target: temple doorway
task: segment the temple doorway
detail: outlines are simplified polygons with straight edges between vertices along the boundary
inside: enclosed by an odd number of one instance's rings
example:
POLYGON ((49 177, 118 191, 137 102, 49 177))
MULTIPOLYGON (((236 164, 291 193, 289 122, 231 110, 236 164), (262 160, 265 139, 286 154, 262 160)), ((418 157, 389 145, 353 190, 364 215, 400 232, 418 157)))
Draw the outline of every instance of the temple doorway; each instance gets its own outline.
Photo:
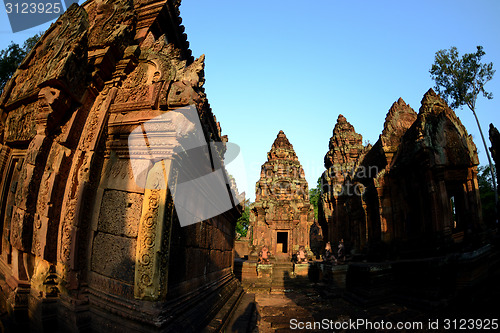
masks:
POLYGON ((279 253, 287 253, 288 251, 288 232, 277 232, 277 239, 276 252, 279 253))

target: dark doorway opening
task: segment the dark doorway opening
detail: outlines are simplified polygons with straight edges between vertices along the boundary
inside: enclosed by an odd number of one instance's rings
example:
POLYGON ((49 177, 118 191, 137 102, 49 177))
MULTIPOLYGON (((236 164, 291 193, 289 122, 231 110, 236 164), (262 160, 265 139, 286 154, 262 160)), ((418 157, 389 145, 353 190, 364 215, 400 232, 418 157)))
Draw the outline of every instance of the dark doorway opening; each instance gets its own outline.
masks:
POLYGON ((277 252, 280 253, 287 253, 288 247, 288 232, 277 232, 277 252))

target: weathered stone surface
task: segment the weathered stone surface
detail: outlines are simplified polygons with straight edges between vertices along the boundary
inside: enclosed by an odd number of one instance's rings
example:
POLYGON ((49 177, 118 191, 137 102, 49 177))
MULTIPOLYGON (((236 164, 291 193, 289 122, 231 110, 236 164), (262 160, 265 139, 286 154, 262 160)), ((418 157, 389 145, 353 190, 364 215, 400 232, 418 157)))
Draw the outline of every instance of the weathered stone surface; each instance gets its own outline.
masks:
POLYGON ((363 153, 364 149, 362 142, 362 137, 360 134, 356 133, 354 128, 346 119, 343 115, 339 115, 329 143, 329 150, 325 156, 324 161, 325 168, 336 167, 339 178, 338 181, 342 183, 344 175, 343 173, 352 171, 360 155, 363 153))
POLYGON ((310 254, 310 229, 313 222, 313 209, 308 196, 308 185, 302 167, 294 150, 283 131, 280 131, 268 154, 268 160, 262 166, 260 179, 256 184, 256 202, 251 206, 250 222, 253 235, 253 245, 258 252, 263 246, 267 246, 272 254, 289 257, 298 250, 303 245, 310 254))
POLYGON ((98 229, 100 231, 106 232, 118 236, 137 237, 138 231, 138 225, 137 221, 140 219, 141 214, 143 195, 138 193, 134 193, 112 190, 106 190, 104 194, 101 205, 103 206, 100 211, 98 229))
POLYGON ((45 33, 41 39, 23 61, 10 81, 6 85, 0 98, 0 106, 5 110, 9 110, 25 101, 36 98, 41 86, 50 86, 63 88, 78 99, 85 89, 87 82, 87 51, 88 47, 87 32, 89 28, 89 23, 86 11, 82 7, 75 5, 69 8, 45 33))
POLYGON ((334 242, 344 239, 347 248, 355 253, 363 252, 371 257, 428 255, 432 253, 445 252, 455 243, 471 244, 478 241, 474 235, 483 228, 481 218, 476 166, 478 162, 476 146, 456 115, 447 105, 445 101, 431 89, 424 95, 418 115, 401 99, 393 104, 387 115, 382 135, 365 155, 360 157, 354 172, 344 179, 342 185, 343 192, 339 194, 330 188, 324 186, 329 192, 323 194, 322 216, 330 230, 330 241, 334 242), (350 186, 359 189, 351 193, 344 190, 350 186))
POLYGON ((389 150, 393 151, 397 150, 403 136, 409 127, 413 124, 417 117, 417 113, 400 97, 391 107, 388 112, 384 124, 384 128, 380 137, 381 143, 385 151, 389 150))
POLYGON ((461 167, 467 167, 478 164, 477 149, 472 139, 452 109, 448 107, 445 101, 431 89, 424 95, 417 120, 405 136, 397 163, 402 164, 409 164, 413 163, 414 155, 417 151, 423 151, 429 148, 428 162, 430 167, 442 165, 461 167))
POLYGON ((362 156, 369 147, 364 147, 362 141, 362 136, 356 132, 354 128, 346 119, 343 115, 339 115, 331 137, 329 143, 329 150, 324 158, 324 165, 327 170, 323 173, 321 178, 322 192, 318 206, 319 210, 318 219, 323 231, 324 237, 334 242, 340 241, 345 233, 343 229, 346 225, 339 222, 343 217, 338 215, 342 211, 336 207, 342 207, 343 203, 344 193, 350 193, 354 190, 350 184, 350 180, 362 156))
POLYGON ((104 233, 98 233, 94 241, 92 251, 92 260, 91 269, 96 272, 106 276, 133 284, 134 280, 135 264, 136 240, 131 238, 117 236, 104 233))
POLYGON ((240 213, 240 207, 233 207, 219 215, 185 228, 180 227, 170 191, 177 188, 181 156, 176 153, 193 148, 184 146, 183 138, 195 135, 220 144, 213 163, 220 166, 227 140, 213 114, 204 91, 204 56, 193 59, 181 21, 178 0, 90 0, 81 5, 74 4, 46 31, 6 85, 0 97, 0 182, 2 189, 0 220, 0 274, 3 279, 0 300, 15 320, 36 312, 37 320, 29 323, 32 331, 83 331, 160 331, 200 331, 238 288, 232 269, 235 222, 240 213), (176 109, 181 107, 196 109, 191 118, 176 109), (180 315, 177 310, 187 305, 192 309, 180 315), (167 115, 181 118, 177 125, 167 115), (200 123, 201 133, 194 133, 196 124, 200 123))
POLYGON ((5 124, 6 141, 14 142, 27 141, 33 138, 36 133, 35 128, 35 124, 33 120, 34 109, 34 105, 32 104, 26 106, 21 106, 8 114, 5 124))
MULTIPOLYGON (((351 198, 350 202, 357 206, 367 210, 365 214, 358 210, 357 214, 352 214, 351 218, 356 221, 353 225, 358 225, 365 234, 369 234, 368 238, 384 241, 391 241, 392 219, 391 211, 393 207, 390 198, 391 194, 390 187, 386 185, 390 183, 389 176, 392 165, 393 158, 397 152, 404 135, 416 120, 417 114, 410 106, 406 104, 401 97, 391 107, 386 116, 382 133, 377 141, 366 154, 362 159, 353 177, 353 181, 358 183, 363 192, 364 197, 364 201, 371 201, 375 205, 368 205, 363 202, 354 200, 351 198), (366 227, 366 225, 371 226, 373 223, 376 227, 366 227), (365 219, 370 222, 363 223, 365 219), (377 214, 377 208, 381 213, 377 214)), ((350 245, 359 249, 368 245, 368 240, 364 237, 358 234, 357 240, 350 239, 350 245)), ((340 238, 344 238, 344 234, 340 238)), ((395 210, 399 208, 394 207, 395 210)))

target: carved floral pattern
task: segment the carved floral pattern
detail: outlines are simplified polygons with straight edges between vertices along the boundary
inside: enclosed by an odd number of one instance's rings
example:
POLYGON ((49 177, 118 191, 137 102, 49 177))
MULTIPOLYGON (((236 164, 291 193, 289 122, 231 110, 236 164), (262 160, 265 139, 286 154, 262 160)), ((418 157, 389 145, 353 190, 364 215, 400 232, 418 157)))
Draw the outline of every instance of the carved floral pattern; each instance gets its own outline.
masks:
POLYGON ((138 237, 137 256, 138 260, 136 268, 136 276, 139 276, 139 284, 136 278, 136 288, 135 293, 136 297, 144 295, 147 292, 143 289, 152 285, 154 271, 154 267, 152 259, 155 255, 151 248, 155 246, 155 233, 158 222, 160 191, 159 189, 154 189, 152 190, 146 190, 150 193, 145 197, 143 209, 147 207, 146 211, 141 218, 140 226, 141 226, 138 237))

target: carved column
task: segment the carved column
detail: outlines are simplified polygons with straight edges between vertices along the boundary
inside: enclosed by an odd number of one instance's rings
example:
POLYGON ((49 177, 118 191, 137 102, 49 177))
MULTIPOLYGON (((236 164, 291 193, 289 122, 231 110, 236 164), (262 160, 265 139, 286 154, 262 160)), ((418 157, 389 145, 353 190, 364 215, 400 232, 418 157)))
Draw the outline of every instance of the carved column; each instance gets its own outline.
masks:
POLYGON ((173 161, 169 160, 161 160, 155 164, 148 174, 142 209, 142 213, 139 228, 136 254, 134 296, 138 299, 149 300, 154 301, 162 298, 166 295, 168 278, 168 262, 173 213, 173 202, 168 187, 169 176, 173 173, 171 166, 173 161))

